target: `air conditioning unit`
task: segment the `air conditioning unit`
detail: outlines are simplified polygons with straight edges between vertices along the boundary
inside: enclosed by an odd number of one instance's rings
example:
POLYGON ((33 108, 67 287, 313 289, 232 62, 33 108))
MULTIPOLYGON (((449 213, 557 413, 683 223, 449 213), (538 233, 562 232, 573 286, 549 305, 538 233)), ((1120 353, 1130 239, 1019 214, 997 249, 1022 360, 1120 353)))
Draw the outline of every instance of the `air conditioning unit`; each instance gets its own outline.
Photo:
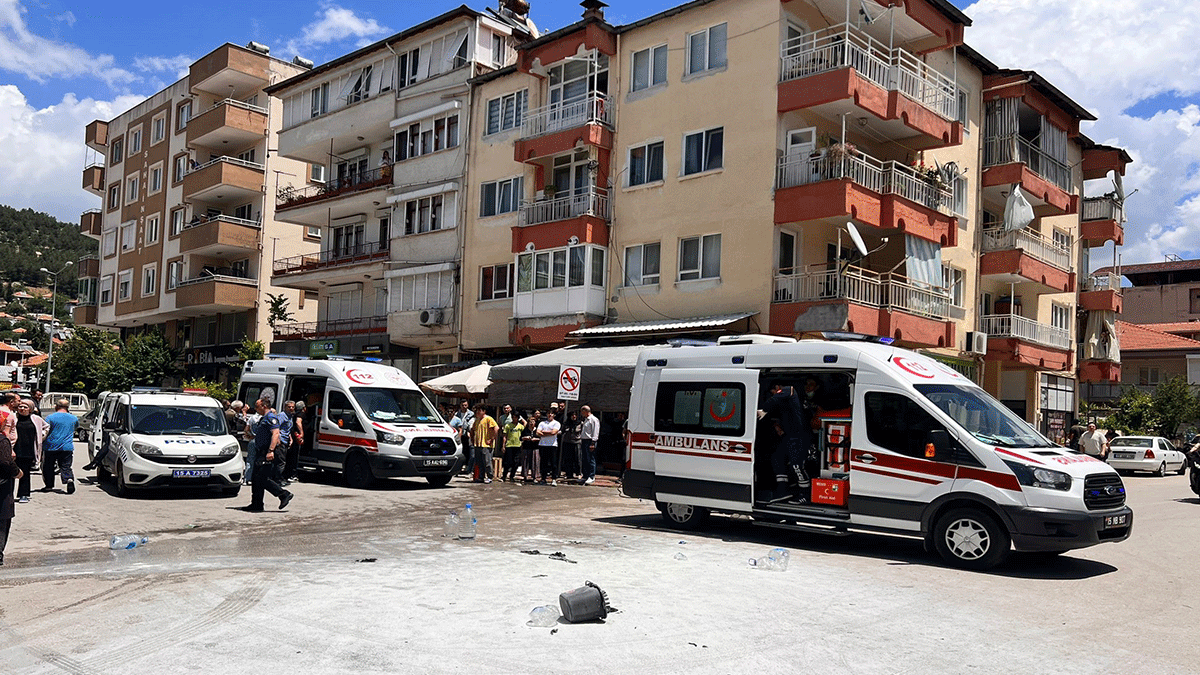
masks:
POLYGON ((421 311, 419 315, 419 323, 423 326, 432 326, 442 324, 444 319, 444 312, 440 309, 427 309, 421 311))
POLYGON ((987 353, 987 344, 988 334, 976 331, 966 332, 965 341, 965 351, 973 354, 984 355, 987 353))

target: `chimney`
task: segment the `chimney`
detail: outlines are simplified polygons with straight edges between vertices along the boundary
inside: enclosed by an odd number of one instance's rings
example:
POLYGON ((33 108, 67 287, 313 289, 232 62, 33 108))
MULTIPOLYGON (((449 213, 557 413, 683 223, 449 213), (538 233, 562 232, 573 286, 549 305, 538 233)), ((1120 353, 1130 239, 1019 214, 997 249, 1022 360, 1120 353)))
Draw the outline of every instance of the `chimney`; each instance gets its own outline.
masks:
POLYGON ((580 4, 584 9, 582 17, 585 19, 593 18, 604 21, 604 13, 603 8, 608 6, 601 0, 583 0, 580 4))

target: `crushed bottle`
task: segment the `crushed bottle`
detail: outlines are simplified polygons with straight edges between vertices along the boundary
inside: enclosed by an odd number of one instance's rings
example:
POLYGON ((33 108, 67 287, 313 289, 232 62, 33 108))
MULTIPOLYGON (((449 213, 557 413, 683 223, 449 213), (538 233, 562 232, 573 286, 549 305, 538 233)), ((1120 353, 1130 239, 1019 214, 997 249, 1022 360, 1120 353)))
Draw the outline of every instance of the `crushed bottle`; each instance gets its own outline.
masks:
POLYGON ((789 560, 789 553, 786 549, 780 548, 775 548, 768 552, 766 556, 755 559, 751 558, 748 562, 751 567, 771 571, 786 571, 789 560))
POLYGON ((133 549, 140 546, 145 546, 149 541, 148 537, 130 534, 124 535, 115 535, 110 539, 109 546, 111 550, 122 550, 133 549))
POLYGON ((551 627, 557 624, 561 615, 559 609, 551 605, 545 605, 534 608, 530 613, 530 618, 525 625, 533 627, 551 627))

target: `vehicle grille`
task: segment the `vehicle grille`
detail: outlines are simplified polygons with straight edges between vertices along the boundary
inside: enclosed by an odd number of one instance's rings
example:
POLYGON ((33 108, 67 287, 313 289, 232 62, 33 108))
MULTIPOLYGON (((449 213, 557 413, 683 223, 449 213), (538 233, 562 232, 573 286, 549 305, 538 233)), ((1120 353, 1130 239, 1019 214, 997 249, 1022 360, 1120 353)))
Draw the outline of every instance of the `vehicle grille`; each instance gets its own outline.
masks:
POLYGON ((232 456, 196 456, 195 462, 189 462, 187 456, 144 455, 138 455, 143 459, 156 463, 165 465, 188 466, 204 466, 220 464, 230 460, 232 456))
POLYGON ((453 439, 442 437, 436 438, 417 438, 413 439, 410 445, 410 453, 415 456, 446 456, 455 454, 457 447, 453 439))
POLYGON ((1090 510, 1109 509, 1124 506, 1126 497, 1125 488, 1118 474, 1111 473, 1086 476, 1084 486, 1084 498, 1086 507, 1090 510))

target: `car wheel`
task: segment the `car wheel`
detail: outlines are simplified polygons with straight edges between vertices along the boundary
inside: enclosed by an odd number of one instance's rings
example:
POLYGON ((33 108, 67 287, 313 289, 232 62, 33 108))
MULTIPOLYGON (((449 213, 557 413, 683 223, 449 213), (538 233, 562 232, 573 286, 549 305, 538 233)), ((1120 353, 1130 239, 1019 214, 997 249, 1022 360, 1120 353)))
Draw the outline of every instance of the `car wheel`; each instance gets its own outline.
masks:
POLYGON ((1158 477, 1165 477, 1167 472, 1166 469, 1166 463, 1164 460, 1154 472, 1154 475, 1158 477))
POLYGON ((112 475, 103 465, 98 463, 95 468, 96 476, 97 481, 105 480, 112 477, 112 475))
POLYGON ((226 487, 221 490, 223 496, 230 497, 235 497, 239 494, 241 486, 234 486, 230 487, 226 487))
POLYGON ((938 520, 933 533, 935 547, 941 556, 952 565, 966 569, 983 570, 993 567, 1003 561, 1009 555, 1011 542, 1009 536, 993 517, 979 510, 971 508, 962 508, 949 511, 938 520))
POLYGON ((114 473, 116 480, 116 493, 118 497, 127 498, 131 496, 131 492, 126 482, 123 467, 120 463, 118 463, 114 473))
POLYGON ((446 475, 444 476, 429 476, 425 478, 431 486, 439 488, 444 487, 449 484, 452 476, 446 475))
POLYGON ((692 530, 700 528, 710 515, 709 510, 703 507, 673 503, 661 503, 659 507, 664 521, 669 525, 683 529, 692 530))
POLYGON ((1179 468, 1176 473, 1176 475, 1183 475, 1186 473, 1188 465, 1187 461, 1181 461, 1179 468))
POLYGON ((356 453, 347 457, 343 471, 347 485, 352 488, 357 489, 364 489, 370 487, 374 479, 368 460, 362 454, 356 453))

